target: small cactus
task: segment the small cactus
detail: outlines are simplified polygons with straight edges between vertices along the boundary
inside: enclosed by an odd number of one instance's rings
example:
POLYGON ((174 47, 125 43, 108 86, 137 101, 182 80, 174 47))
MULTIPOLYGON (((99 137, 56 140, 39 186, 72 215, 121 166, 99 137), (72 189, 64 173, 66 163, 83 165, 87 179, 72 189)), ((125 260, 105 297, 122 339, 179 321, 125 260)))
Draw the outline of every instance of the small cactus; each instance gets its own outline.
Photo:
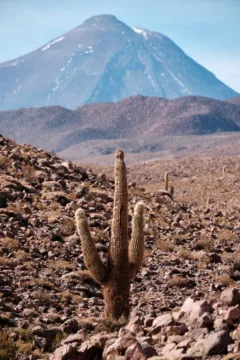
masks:
POLYGON ((168 190, 168 181, 169 179, 168 172, 165 172, 164 177, 164 188, 167 192, 168 190))
POLYGON ((104 300, 105 307, 104 312, 104 317, 118 320, 122 317, 128 318, 130 313, 129 295, 130 291, 130 281, 136 274, 142 265, 144 248, 143 221, 143 212, 144 208, 142 203, 137 203, 134 210, 132 236, 130 243, 128 245, 128 191, 126 173, 126 167, 124 161, 124 155, 123 151, 119 150, 115 152, 115 184, 114 201, 111 239, 107 266, 105 266, 99 256, 96 248, 91 236, 84 211, 81 209, 76 210, 76 223, 78 232, 81 240, 84 259, 85 264, 92 274, 95 279, 102 284, 103 288, 104 300))

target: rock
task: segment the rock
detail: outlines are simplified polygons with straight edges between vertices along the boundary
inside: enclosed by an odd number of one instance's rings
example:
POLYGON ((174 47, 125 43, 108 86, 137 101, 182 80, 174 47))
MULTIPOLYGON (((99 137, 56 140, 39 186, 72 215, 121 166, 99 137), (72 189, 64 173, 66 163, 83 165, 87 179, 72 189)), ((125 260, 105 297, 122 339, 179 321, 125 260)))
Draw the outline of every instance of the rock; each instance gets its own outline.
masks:
POLYGON ((190 355, 197 357, 206 356, 219 355, 223 354, 227 352, 228 346, 232 341, 232 339, 227 331, 220 331, 216 332, 212 332, 202 340, 197 342, 194 346, 187 351, 190 355))
POLYGON ((227 320, 221 318, 217 318, 216 320, 215 318, 214 324, 214 328, 216 331, 223 330, 228 330, 229 328, 229 322, 228 324, 227 320))
POLYGON ((136 342, 136 343, 128 347, 128 349, 126 350, 124 359, 127 360, 146 360, 147 358, 143 353, 142 349, 139 343, 136 342))
POLYGON ((212 307, 207 301, 203 300, 195 302, 195 303, 191 310, 189 314, 189 319, 191 323, 195 322, 197 320, 205 313, 210 313, 213 311, 212 307))
MULTIPOLYGON (((78 343, 72 343, 70 344, 66 344, 60 347, 55 350, 54 354, 50 355, 49 360, 68 360, 79 359, 77 349, 78 343)), ((80 359, 83 360, 84 360, 84 358, 80 359)), ((87 359, 86 357, 85 359, 87 359)))
MULTIPOLYGON (((33 335, 35 335, 40 338, 44 338, 46 340, 42 342, 44 343, 44 349, 47 350, 50 348, 53 342, 58 334, 62 334, 62 330, 59 328, 52 328, 48 329, 43 328, 40 326, 35 326, 32 330, 33 335)), ((39 339, 38 342, 40 341, 39 339)))
POLYGON ((224 317, 225 320, 230 321, 236 321, 240 319, 240 308, 237 306, 233 307, 232 307, 228 309, 224 317))
POLYGON ((107 341, 111 340, 110 343, 113 342, 114 344, 116 340, 117 342, 116 335, 117 334, 111 333, 109 334, 104 332, 103 333, 99 333, 90 337, 89 339, 82 343, 79 349, 79 354, 88 356, 87 359, 92 359, 91 356, 94 356, 101 353, 104 348, 107 341))
POLYGON ((218 332, 213 332, 209 334, 209 335, 203 342, 204 355, 210 356, 211 355, 216 355, 225 353, 227 350, 228 346, 232 341, 231 337, 227 331, 220 331, 218 332))
POLYGON ((240 305, 240 293, 238 289, 236 288, 228 288, 224 290, 221 295, 221 301, 226 304, 232 306, 236 305, 240 305))
POLYGON ((172 315, 172 314, 169 313, 158 316, 155 320, 154 320, 152 325, 151 332, 153 334, 155 334, 161 331, 161 329, 165 326, 172 325, 176 322, 175 321, 172 315))
POLYGON ((213 321, 212 317, 209 313, 205 313, 197 319, 196 326, 199 326, 201 328, 205 328, 205 327, 209 329, 213 327, 213 321))
POLYGON ((119 338, 110 345, 105 347, 104 350, 103 354, 103 358, 106 358, 111 355, 113 357, 119 355, 125 354, 126 349, 132 345, 137 343, 137 341, 135 337, 129 332, 127 333, 119 338))
POLYGON ((65 321, 63 325, 62 324, 62 329, 64 333, 68 334, 72 334, 76 332, 77 332, 78 328, 78 322, 74 319, 70 319, 66 321, 65 321))

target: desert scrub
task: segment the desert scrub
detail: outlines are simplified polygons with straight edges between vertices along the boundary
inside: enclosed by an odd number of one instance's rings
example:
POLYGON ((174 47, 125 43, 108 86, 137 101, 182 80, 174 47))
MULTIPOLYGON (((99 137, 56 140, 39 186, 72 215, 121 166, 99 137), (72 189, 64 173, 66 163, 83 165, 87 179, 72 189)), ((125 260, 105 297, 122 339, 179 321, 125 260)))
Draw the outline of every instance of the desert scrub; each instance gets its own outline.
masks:
POLYGON ((16 239, 8 237, 4 237, 6 238, 2 238, 1 241, 2 246, 8 248, 10 250, 15 250, 19 248, 20 246, 19 242, 16 239))
POLYGON ((69 236, 74 234, 75 230, 75 223, 72 218, 64 217, 60 222, 60 228, 59 230, 62 236, 69 236))
POLYGON ((172 286, 181 287, 186 287, 188 284, 188 280, 185 278, 181 276, 175 275, 177 276, 171 277, 173 278, 169 280, 169 284, 172 286))
POLYGON ((224 274, 217 275, 215 279, 217 283, 226 287, 228 287, 234 284, 234 282, 227 273, 222 273, 224 274))
POLYGON ((78 303, 82 301, 83 301, 83 297, 80 295, 76 293, 73 293, 69 291, 65 291, 60 294, 61 298, 61 301, 67 303, 78 303))
POLYGON ((6 170, 7 169, 11 166, 11 161, 8 159, 9 158, 3 155, 0 155, 0 169, 6 170))
POLYGON ((157 248, 164 252, 173 252, 174 250, 174 244, 171 243, 170 240, 166 239, 165 240, 159 239, 157 241, 157 248))
POLYGON ((26 252, 23 250, 19 250, 15 252, 14 253, 15 258, 16 258, 21 261, 26 261, 30 259, 31 258, 30 254, 26 252))
POLYGON ((73 265, 69 262, 65 260, 55 260, 57 261, 52 260, 50 261, 49 262, 49 267, 50 267, 57 270, 71 270, 73 269, 73 265))
POLYGON ((203 250, 207 252, 211 252, 213 248, 213 241, 211 239, 207 238, 203 239, 200 239, 194 242, 194 246, 193 244, 194 249, 199 250, 203 250))
POLYGON ((191 258, 191 252, 190 250, 181 248, 178 252, 178 256, 181 258, 187 259, 191 258))
POLYGON ((128 320, 126 317, 122 316, 122 317, 118 319, 119 320, 109 318, 105 319, 101 319, 98 323, 95 329, 94 333, 106 332, 109 333, 115 332, 119 330, 119 329, 127 324, 128 320))
POLYGON ((9 259, 5 257, 0 257, 0 268, 12 268, 14 267, 14 263, 12 259, 9 259))
POLYGON ((46 279, 39 278, 35 280, 35 284, 38 286, 43 288, 47 290, 53 290, 54 288, 54 284, 50 281, 46 279))
POLYGON ((48 306, 52 304, 52 299, 51 295, 40 290, 33 292, 32 295, 33 298, 38 300, 41 305, 45 305, 48 306))
POLYGON ((15 342, 11 336, 10 335, 10 331, 7 329, 1 329, 0 332, 0 360, 17 360, 17 346, 15 342))

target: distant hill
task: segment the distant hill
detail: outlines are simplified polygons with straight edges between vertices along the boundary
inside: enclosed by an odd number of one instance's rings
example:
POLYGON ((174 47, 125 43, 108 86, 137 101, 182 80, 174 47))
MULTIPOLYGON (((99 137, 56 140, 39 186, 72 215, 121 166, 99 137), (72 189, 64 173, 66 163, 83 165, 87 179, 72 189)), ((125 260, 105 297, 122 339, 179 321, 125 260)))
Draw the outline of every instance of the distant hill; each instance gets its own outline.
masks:
POLYGON ((167 36, 141 28, 129 27, 112 15, 101 15, 92 17, 73 30, 51 41, 40 48, 16 59, 0 64, 0 110, 7 110, 25 107, 37 107, 53 105, 58 105, 72 109, 82 104, 100 102, 116 102, 128 97, 138 95, 162 97, 171 99, 191 95, 203 96, 218 99, 227 99, 239 95, 220 81, 213 74, 189 57, 171 40, 167 36))
POLYGON ((240 96, 236 96, 238 97, 235 97, 231 99, 227 100, 228 102, 238 105, 240 105, 240 96))
POLYGON ((116 103, 87 104, 74 110, 70 110, 60 107, 47 107, 24 109, 0 112, 0 132, 5 136, 13 138, 19 142, 24 142, 58 152, 62 151, 73 145, 91 140, 131 138, 133 143, 136 137, 151 137, 181 135, 200 135, 221 132, 240 131, 240 107, 230 103, 207 98, 190 96, 172 100, 160 98, 135 96, 116 103))

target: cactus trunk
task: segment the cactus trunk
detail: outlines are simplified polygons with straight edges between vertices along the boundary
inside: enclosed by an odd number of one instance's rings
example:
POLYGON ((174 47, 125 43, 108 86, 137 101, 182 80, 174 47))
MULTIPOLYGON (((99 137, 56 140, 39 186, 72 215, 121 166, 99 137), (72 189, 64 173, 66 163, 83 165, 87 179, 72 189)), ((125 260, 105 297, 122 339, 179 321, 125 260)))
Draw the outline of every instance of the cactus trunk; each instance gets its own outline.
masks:
POLYGON ((124 161, 123 152, 121 151, 117 151, 115 157, 115 181, 114 204, 113 210, 112 231, 108 262, 108 275, 106 285, 104 285, 104 293, 105 307, 104 316, 116 319, 122 316, 128 317, 130 312, 129 303, 129 290, 130 284, 129 275, 128 246, 128 194, 126 173, 126 169, 124 161))

